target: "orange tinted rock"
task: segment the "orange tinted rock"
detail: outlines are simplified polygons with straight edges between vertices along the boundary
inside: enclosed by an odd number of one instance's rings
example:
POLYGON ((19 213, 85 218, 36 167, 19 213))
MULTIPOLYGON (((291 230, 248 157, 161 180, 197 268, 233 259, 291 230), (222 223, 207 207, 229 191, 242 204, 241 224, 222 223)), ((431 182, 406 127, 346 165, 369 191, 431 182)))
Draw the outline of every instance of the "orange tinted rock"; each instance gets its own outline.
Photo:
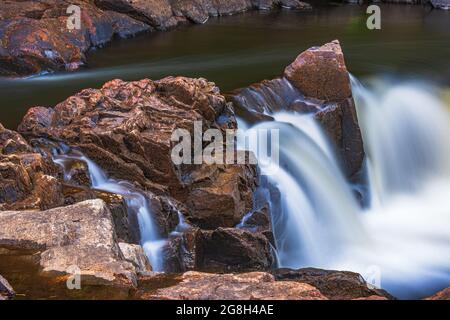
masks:
POLYGON ((336 40, 319 47, 314 47, 307 50, 300 54, 292 64, 285 68, 284 76, 291 81, 293 85, 308 97, 324 100, 337 100, 349 98, 352 95, 349 76, 347 69, 345 65, 344 56, 338 40, 336 40))

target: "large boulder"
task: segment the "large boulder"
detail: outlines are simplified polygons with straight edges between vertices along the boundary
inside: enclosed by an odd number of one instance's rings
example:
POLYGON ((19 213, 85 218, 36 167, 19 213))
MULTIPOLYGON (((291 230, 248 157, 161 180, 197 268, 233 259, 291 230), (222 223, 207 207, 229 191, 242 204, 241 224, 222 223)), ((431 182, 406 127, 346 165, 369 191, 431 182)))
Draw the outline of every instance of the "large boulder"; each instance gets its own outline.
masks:
POLYGON ((344 57, 339 42, 335 40, 320 47, 313 47, 303 52, 286 68, 282 77, 271 80, 267 80, 235 91, 227 97, 235 106, 238 113, 250 123, 272 120, 271 114, 280 111, 287 111, 305 114, 313 114, 337 149, 345 172, 350 179, 355 178, 361 169, 364 156, 362 137, 357 119, 356 109, 352 95, 349 75, 345 65, 344 57))
POLYGON ((14 298, 15 294, 14 290, 13 289, 6 279, 0 275, 0 300, 8 300, 14 298))
POLYGON ((339 42, 336 40, 319 47, 314 47, 305 51, 298 56, 293 63, 285 68, 284 75, 298 90, 308 97, 329 101, 332 100, 340 100, 348 98, 352 96, 349 75, 345 65, 344 56, 341 48, 339 42))
MULTIPOLYGON (((25 251, 34 256, 38 254, 38 264, 41 277, 69 277, 76 269, 81 279, 81 286, 105 286, 121 288, 127 290, 137 285, 137 274, 151 271, 143 251, 135 245, 119 244, 114 230, 112 215, 104 201, 98 199, 85 201, 74 205, 42 211, 0 211, 0 247, 10 251, 25 251)), ((4 274, 8 270, 1 270, 4 274)))
POLYGON ((296 270, 288 269, 275 269, 272 273, 277 280, 282 281, 295 281, 309 284, 320 290, 321 293, 329 299, 336 300, 367 299, 371 300, 377 297, 384 299, 393 299, 393 297, 385 291, 368 285, 361 275, 353 272, 343 271, 325 270, 313 268, 305 268, 296 270))
POLYGON ((295 282, 277 282, 271 274, 260 272, 255 272, 239 274, 216 274, 193 272, 187 272, 180 276, 177 284, 163 288, 148 292, 144 292, 139 298, 144 299, 192 300, 326 300, 327 298, 311 285, 295 282))
POLYGON ((19 130, 28 137, 44 137, 64 142, 73 148, 77 148, 99 165, 109 176, 117 179, 131 181, 142 190, 147 190, 159 195, 170 196, 187 206, 187 220, 193 224, 209 229, 220 227, 234 227, 252 207, 252 194, 257 184, 257 171, 255 165, 214 164, 208 165, 174 165, 170 154, 175 143, 171 141, 172 132, 176 129, 185 129, 192 134, 194 130, 194 122, 198 121, 202 124, 203 132, 210 128, 219 129, 225 137, 224 130, 236 128, 236 122, 233 111, 215 84, 203 79, 195 79, 180 77, 169 77, 158 81, 146 79, 140 81, 128 82, 114 80, 107 83, 100 89, 86 89, 62 102, 49 111, 41 107, 31 108, 19 126, 19 130))

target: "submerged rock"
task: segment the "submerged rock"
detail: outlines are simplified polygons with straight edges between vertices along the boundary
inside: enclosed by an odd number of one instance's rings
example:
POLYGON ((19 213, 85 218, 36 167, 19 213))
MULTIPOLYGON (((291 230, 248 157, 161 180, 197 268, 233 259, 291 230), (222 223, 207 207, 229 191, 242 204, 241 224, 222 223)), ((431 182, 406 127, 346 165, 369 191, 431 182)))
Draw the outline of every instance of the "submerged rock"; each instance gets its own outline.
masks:
POLYGON ((285 68, 283 77, 270 80, 265 80, 249 87, 237 90, 227 97, 234 103, 238 111, 248 122, 271 121, 271 114, 280 111, 291 111, 303 114, 313 114, 337 148, 344 170, 349 178, 354 178, 361 169, 364 156, 363 144, 354 102, 352 96, 349 74, 346 68, 343 54, 339 42, 336 40, 320 47, 313 47, 300 54, 292 64, 285 68))
POLYGON ((32 254, 38 254, 38 263, 42 277, 69 277, 74 274, 79 274, 81 278, 81 285, 91 286, 103 285, 123 288, 124 290, 137 285, 137 273, 150 271, 149 264, 144 262, 147 258, 143 255, 143 251, 132 245, 119 245, 114 231, 112 215, 105 203, 99 199, 86 201, 70 206, 58 208, 45 211, 0 211, 0 248, 17 251, 28 251, 32 254))
POLYGON ((325 300, 328 299, 315 288, 307 284, 295 282, 277 282, 270 273, 256 272, 237 274, 214 274, 194 272, 186 272, 178 279, 179 283, 168 287, 155 290, 152 292, 143 293, 140 298, 145 299, 193 300, 325 300))
POLYGON ((275 269, 272 273, 277 280, 282 281, 296 281, 309 284, 316 288, 329 299, 336 300, 366 299, 371 300, 382 298, 383 299, 395 299, 388 293, 381 289, 374 288, 368 285, 361 275, 353 272, 343 271, 325 270, 313 268, 305 268, 296 270, 288 269, 275 269))
POLYGON ((6 279, 0 275, 0 300, 9 300, 14 298, 15 294, 14 290, 13 289, 6 279))

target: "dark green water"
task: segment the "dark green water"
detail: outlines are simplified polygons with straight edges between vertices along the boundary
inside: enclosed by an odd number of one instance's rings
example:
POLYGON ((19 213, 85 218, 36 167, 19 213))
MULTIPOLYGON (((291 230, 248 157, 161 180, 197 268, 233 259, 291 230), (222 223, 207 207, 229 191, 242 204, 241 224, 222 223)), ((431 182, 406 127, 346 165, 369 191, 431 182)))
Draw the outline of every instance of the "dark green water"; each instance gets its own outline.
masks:
POLYGON ((312 46, 319 45, 334 39, 340 39, 348 68, 355 75, 362 78, 383 74, 419 80, 425 79, 450 85, 450 12, 434 10, 419 6, 395 5, 381 5, 382 29, 378 31, 369 31, 366 27, 365 6, 343 5, 316 8, 311 12, 299 12, 284 10, 268 12, 250 12, 230 17, 210 19, 206 25, 186 26, 170 32, 149 34, 126 40, 118 40, 104 48, 88 54, 88 68, 78 73, 61 73, 23 79, 0 79, 0 122, 7 127, 15 128, 29 107, 38 105, 52 106, 84 88, 101 86, 105 81, 116 78, 135 80, 146 77, 156 79, 169 75, 181 75, 206 78, 217 83, 224 92, 281 74, 283 69, 302 51, 312 46))

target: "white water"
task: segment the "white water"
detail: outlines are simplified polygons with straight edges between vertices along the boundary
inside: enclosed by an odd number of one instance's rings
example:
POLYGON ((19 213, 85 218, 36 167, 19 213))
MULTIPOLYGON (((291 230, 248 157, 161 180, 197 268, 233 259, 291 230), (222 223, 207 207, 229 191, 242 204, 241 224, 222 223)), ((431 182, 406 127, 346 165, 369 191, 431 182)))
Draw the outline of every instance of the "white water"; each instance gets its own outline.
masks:
MULTIPOLYGON (((280 170, 267 178, 280 190, 281 196, 279 203, 272 203, 272 216, 280 266, 295 268, 311 266, 330 269, 349 270, 361 273, 370 283, 380 286, 399 298, 416 298, 426 296, 450 285, 450 121, 444 104, 425 88, 408 85, 399 85, 370 93, 354 80, 353 88, 367 155, 370 204, 368 208, 362 210, 351 193, 351 187, 345 180, 327 140, 319 127, 310 116, 282 113, 273 115, 277 121, 257 125, 247 130, 280 128, 280 170)), ((263 173, 267 168, 261 167, 263 173)))
POLYGON ((62 166, 65 175, 65 179, 70 179, 70 172, 65 171, 65 163, 69 160, 80 160, 87 164, 92 185, 95 189, 122 195, 126 202, 129 215, 136 214, 140 231, 141 243, 152 267, 153 271, 163 271, 164 262, 162 250, 167 241, 160 236, 156 226, 152 218, 152 214, 145 196, 135 188, 129 182, 123 181, 117 181, 107 177, 103 170, 87 157, 75 151, 71 151, 71 154, 54 155, 54 162, 62 166))

